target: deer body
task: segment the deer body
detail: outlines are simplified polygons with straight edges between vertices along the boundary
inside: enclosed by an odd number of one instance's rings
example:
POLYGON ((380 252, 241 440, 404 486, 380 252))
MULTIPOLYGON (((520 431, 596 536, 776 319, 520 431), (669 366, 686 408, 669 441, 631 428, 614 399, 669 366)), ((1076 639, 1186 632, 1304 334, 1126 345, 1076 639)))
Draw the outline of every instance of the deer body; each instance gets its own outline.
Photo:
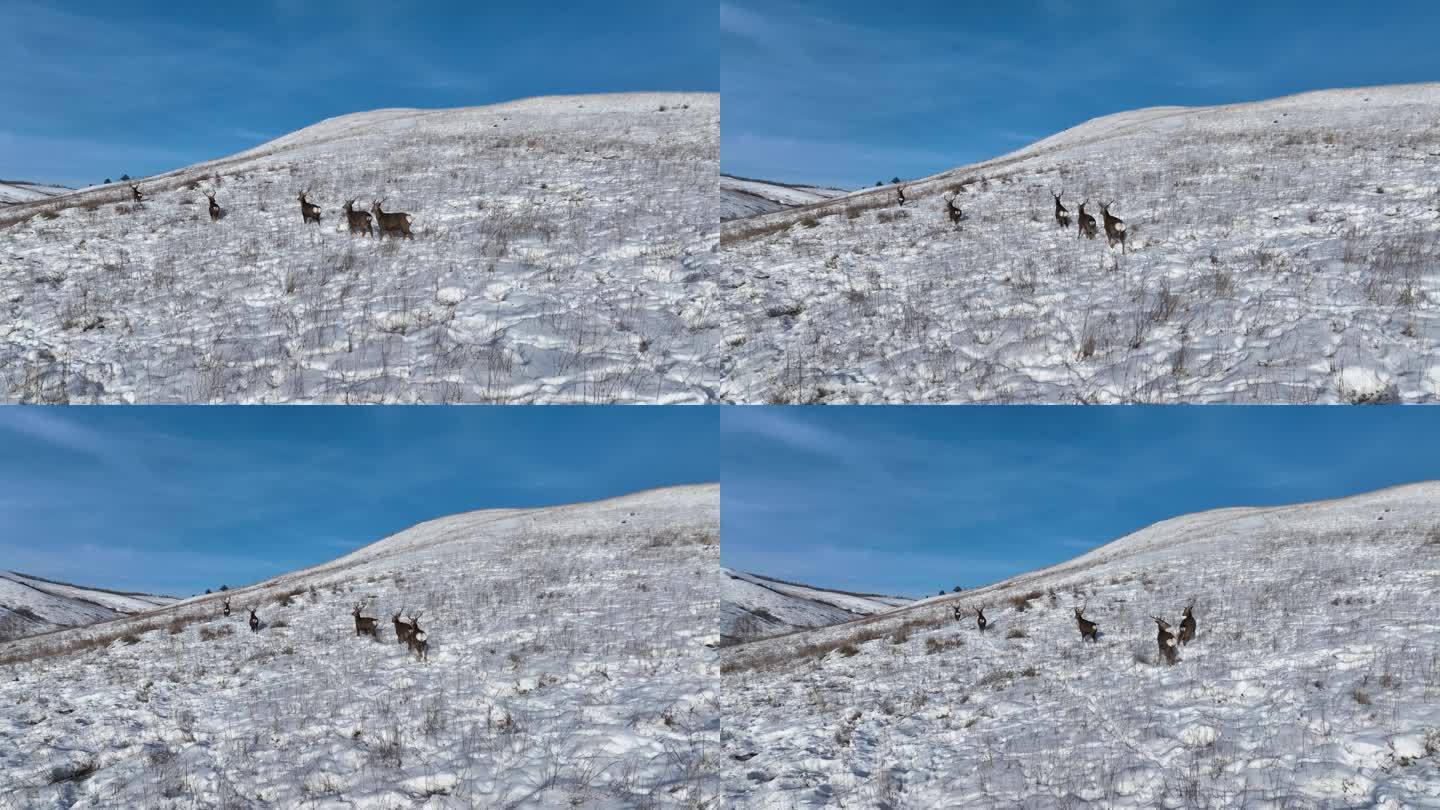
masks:
POLYGON ((428 638, 426 634, 418 625, 418 615, 410 619, 410 629, 408 643, 409 650, 415 654, 418 660, 428 660, 428 638))
POLYGON ((897 187, 897 193, 898 203, 901 207, 906 203, 906 198, 904 192, 904 187, 897 187))
POLYGON ((1086 202, 1082 202, 1078 207, 1078 228, 1077 237, 1082 236, 1092 239, 1096 238, 1097 230, 1095 219, 1092 215, 1086 213, 1085 208, 1086 202))
POLYGON ((955 206, 954 197, 946 198, 946 211, 950 221, 952 224, 959 225, 963 217, 963 212, 961 208, 955 206))
POLYGON ((352 613, 355 625, 355 635, 359 636, 363 634, 369 635, 373 638, 378 639, 376 627, 378 621, 372 617, 365 617, 361 615, 363 603, 354 606, 352 613))
POLYGON ((373 237, 374 233, 371 223, 371 213, 364 211, 353 210, 354 198, 345 203, 343 208, 347 219, 350 234, 359 233, 373 237))
POLYGON ((248 622, 252 633, 258 632, 260 621, 255 613, 254 609, 249 609, 250 616, 248 622))
POLYGON ((1180 629, 1177 640, 1179 644, 1184 645, 1188 644, 1194 638, 1196 631, 1196 621, 1192 614, 1193 604, 1186 607, 1183 612, 1183 617, 1180 625, 1180 629))
POLYGON ((1054 199, 1055 210, 1054 211, 1054 217, 1058 225, 1063 228, 1068 228, 1070 225, 1070 219, 1068 210, 1062 205, 1061 198, 1063 194, 1063 188, 1062 192, 1058 194, 1051 192, 1054 199))
POLYGON ((976 610, 977 624, 978 630, 983 633, 986 628, 988 623, 983 614, 983 608, 977 608, 976 610))
POLYGON ((208 210, 209 216, 212 222, 218 221, 221 216, 221 208, 216 201, 214 193, 210 192, 205 192, 208 202, 208 210))
POLYGON ((321 211, 320 207, 309 202, 306 198, 308 194, 308 189, 299 194, 298 198, 301 208, 303 221, 307 224, 312 223, 319 225, 321 222, 321 211))
POLYGON ((143 196, 137 185, 131 184, 129 187, 132 193, 132 198, 134 202, 138 203, 143 201, 143 196))
POLYGON ((1126 231, 1123 220, 1112 215, 1109 210, 1111 203, 1101 203, 1103 226, 1107 236, 1107 245, 1112 248, 1116 242, 1120 243, 1122 247, 1122 254, 1126 252, 1126 231))
POLYGON ((1161 659, 1170 666, 1177 662, 1177 654, 1173 635, 1169 630, 1169 625, 1162 619, 1151 617, 1157 624, 1157 643, 1161 659))
POLYGON ((1083 617, 1083 608, 1075 608, 1074 611, 1078 627, 1083 640, 1088 640, 1094 642, 1098 642, 1098 625, 1088 620, 1083 617))
POLYGON ((413 632, 413 627, 401 619, 401 613, 392 613, 392 623, 399 643, 408 645, 410 636, 413 632))
POLYGON ((379 226, 382 236, 401 235, 407 239, 413 239, 409 224, 410 214, 398 212, 384 212, 381 207, 385 199, 381 198, 372 204, 372 211, 379 226))

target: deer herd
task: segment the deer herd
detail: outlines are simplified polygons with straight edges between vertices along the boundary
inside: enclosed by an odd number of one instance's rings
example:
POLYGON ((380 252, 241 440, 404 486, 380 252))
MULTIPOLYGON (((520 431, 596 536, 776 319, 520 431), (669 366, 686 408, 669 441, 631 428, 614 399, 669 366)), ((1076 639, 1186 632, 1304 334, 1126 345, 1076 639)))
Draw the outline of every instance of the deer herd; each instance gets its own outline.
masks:
MULTIPOLYGON (((392 613, 391 619, 398 642, 407 646, 409 652, 421 661, 428 661, 428 635, 419 627, 418 620, 424 613, 418 613, 405 619, 403 610, 392 613)), ((365 604, 363 600, 352 607, 355 637, 369 636, 378 642, 378 622, 376 618, 362 615, 365 604)), ((246 607, 249 614, 248 623, 252 633, 258 633, 263 625, 254 607, 246 607)), ((232 612, 230 598, 224 598, 221 610, 222 615, 228 618, 232 612)))
MULTIPOLYGON (((1161 618, 1151 616, 1158 628, 1157 642, 1160 659, 1168 665, 1174 665, 1178 660, 1178 646, 1185 646, 1195 638, 1197 624, 1193 612, 1194 604, 1193 600, 1183 610, 1178 635, 1170 631, 1171 625, 1161 618)), ((1098 642, 1100 631, 1098 624, 1083 617, 1087 606, 1073 607, 1076 622, 1082 641, 1098 642)), ((988 622, 981 607, 972 608, 978 630, 983 633, 987 630, 988 622)), ((952 615, 957 622, 963 620, 969 615, 964 608, 957 604, 952 606, 952 615)))
MULTIPOLYGON (((382 238, 388 236, 413 240, 414 236, 411 227, 412 216, 408 213, 384 211, 382 207, 385 197, 373 201, 369 211, 354 209, 355 198, 351 198, 342 207, 348 224, 349 233, 372 237, 377 233, 372 223, 372 216, 382 238)), ((303 224, 322 225, 322 208, 308 199, 310 191, 307 187, 297 195, 301 211, 303 224)), ((224 210, 216 200, 216 191, 209 189, 200 189, 208 201, 208 213, 211 221, 215 222, 224 217, 224 210)), ((136 184, 129 184, 131 196, 134 203, 141 203, 147 198, 136 184)))
MULTIPOLYGON (((1127 231, 1124 221, 1110 212, 1115 201, 1100 203, 1103 226, 1109 248, 1120 244, 1123 253, 1127 252, 1126 247, 1127 231)), ((1084 200, 1077 205, 1077 238, 1083 237, 1093 239, 1098 235, 1099 230, 1094 216, 1085 210, 1090 201, 1084 200)), ((1051 191, 1054 202, 1054 220, 1060 228, 1069 228, 1071 224, 1070 211, 1064 205, 1062 201, 1064 189, 1058 193, 1051 191)), ((951 224, 959 226, 964 217, 962 209, 955 204, 955 195, 946 193, 943 198, 945 205, 945 213, 951 224)), ((908 202, 904 186, 897 186, 896 191, 898 205, 903 206, 908 202)))

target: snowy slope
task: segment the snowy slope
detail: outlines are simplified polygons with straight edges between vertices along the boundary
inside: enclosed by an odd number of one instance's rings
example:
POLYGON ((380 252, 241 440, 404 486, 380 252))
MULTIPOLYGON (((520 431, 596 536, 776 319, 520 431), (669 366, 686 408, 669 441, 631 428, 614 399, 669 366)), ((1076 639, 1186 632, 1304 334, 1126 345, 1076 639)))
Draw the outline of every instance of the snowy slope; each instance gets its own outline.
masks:
POLYGON ((712 807, 719 790, 713 762, 719 734, 715 570, 718 564, 719 486, 665 488, 595 503, 472 512, 425 522, 326 564, 230 592, 234 615, 222 617, 220 595, 197 597, 135 617, 0 645, 0 808, 372 807, 712 807), (397 642, 390 615, 418 613, 431 646, 423 663, 397 642), (379 625, 378 640, 356 636, 351 608, 361 600, 379 625), (254 606, 264 626, 252 635, 243 609, 254 606))
POLYGON ((133 593, 123 593, 62 583, 8 571, 0 571, 0 642, 31 635, 118 618, 123 615, 141 612, 178 601, 173 597, 133 593))
POLYGON ((1065 563, 976 590, 842 625, 736 646, 722 653, 726 790, 735 807, 820 807, 963 808, 986 807, 1440 807, 1440 623, 1433 609, 1440 592, 1440 483, 1430 482, 1319 503, 1213 511, 1163 521, 1065 563), (1155 615, 1178 627, 1182 608, 1193 599, 1199 630, 1173 667, 1158 663, 1155 615), (971 620, 953 622, 951 605, 984 606, 991 626, 982 635, 971 620), (1081 641, 1072 610, 1078 606, 1101 629, 1097 643, 1081 641))
POLYGON ((785 582, 771 578, 721 567, 721 642, 731 643, 803 629, 827 626, 890 610, 911 603, 909 599, 879 595, 857 594, 785 582))
POLYGON ((1147 109, 1098 118, 1006 156, 906 184, 907 206, 899 207, 893 186, 723 225, 723 282, 727 287, 723 399, 748 402, 1012 402, 1319 402, 1436 401, 1440 391, 1440 83, 1318 92, 1263 102, 1216 107, 1147 109), (1127 249, 1078 238, 1073 219, 1086 199, 1100 225, 1099 202, 1108 200, 1129 229, 1127 249), (1051 191, 1062 192, 1073 226, 1063 230, 1054 221, 1051 191), (945 215, 946 195, 953 195, 966 216, 957 229, 945 215))
POLYGON ((136 206, 123 183, 0 210, 0 399, 46 402, 712 402, 718 385, 716 184, 719 106, 717 94, 638 93, 541 98, 456 110, 380 110, 327 120, 243 153, 139 181, 147 200, 136 206), (413 241, 350 236, 341 207, 352 196, 363 210, 381 196, 388 211, 411 214, 413 241), (306 187, 323 212, 320 226, 304 225, 296 196, 306 187), (225 217, 212 224, 202 190, 214 190, 225 217))
POLYGON ((45 185, 23 181, 9 180, 0 180, 0 206, 47 199, 72 192, 72 190, 66 187, 45 185))
POLYGON ((724 221, 778 211, 844 195, 845 190, 822 187, 794 185, 744 178, 720 174, 720 219, 724 221))

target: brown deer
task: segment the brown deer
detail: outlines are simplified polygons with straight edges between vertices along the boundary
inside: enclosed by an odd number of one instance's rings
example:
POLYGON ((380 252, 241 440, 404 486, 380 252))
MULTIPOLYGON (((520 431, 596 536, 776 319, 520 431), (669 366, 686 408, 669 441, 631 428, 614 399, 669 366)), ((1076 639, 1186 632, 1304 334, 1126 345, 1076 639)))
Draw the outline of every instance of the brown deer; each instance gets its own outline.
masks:
POLYGON ((902 206, 907 202, 904 192, 904 187, 902 186, 897 188, 898 205, 902 206))
POLYGON ((308 224, 312 222, 317 225, 321 225, 321 210, 319 206, 311 203, 306 199, 310 190, 304 189, 298 196, 298 200, 300 204, 304 223, 308 224))
POLYGON ((408 642, 409 650, 416 654, 418 660, 428 660, 428 638, 425 632, 418 626, 418 619, 422 613, 410 618, 410 630, 408 642))
POLYGON ((1063 205, 1061 201, 1063 194, 1063 188, 1059 195, 1051 191, 1055 206, 1054 215, 1055 220, 1060 227, 1064 228, 1068 228, 1071 222, 1068 210, 1063 205))
POLYGON ((954 197, 946 197, 946 213, 951 223, 958 226, 961 222, 963 218, 963 212, 961 208, 957 207, 954 203, 954 197))
POLYGON ((365 603, 361 602, 356 604, 353 609, 352 614, 354 618, 356 637, 364 634, 378 640, 377 629, 377 620, 372 617, 365 617, 361 615, 362 609, 365 603))
POLYGON ((1170 666, 1176 663, 1177 657, 1174 636, 1169 630, 1169 625, 1162 619, 1152 617, 1158 626, 1157 643, 1161 659, 1170 666))
POLYGON ((394 627, 398 643, 404 644, 408 645, 410 637, 414 630, 408 623, 401 619, 403 611, 392 613, 392 623, 394 627))
POLYGON ((371 223, 371 213, 364 211, 357 211, 353 209, 354 199, 350 199, 343 207, 351 234, 359 233, 373 237, 374 233, 371 223))
POLYGON ((1077 238, 1082 236, 1093 239, 1097 236, 1097 229, 1095 219, 1092 215, 1086 213, 1085 208, 1088 200, 1079 204, 1078 209, 1078 227, 1077 238))
POLYGON ((382 236, 393 235, 397 233, 402 235, 407 239, 413 239, 409 224, 410 214, 398 212, 384 212, 381 207, 384 201, 384 197, 372 203, 372 211, 379 226, 382 236))
POLYGON ((253 608, 248 608, 250 615, 248 620, 249 626, 253 633, 258 632, 261 623, 256 614, 253 608))
POLYGON ((208 200, 208 208, 209 216, 212 222, 218 221, 222 215, 222 210, 216 201, 214 192, 206 191, 204 193, 208 200))
POLYGON ((1177 640, 1180 645, 1186 645, 1194 638, 1196 631, 1196 622, 1192 612, 1194 604, 1193 601, 1184 608, 1183 615, 1177 640))
POLYGON ((979 631, 983 633, 986 629, 988 623, 983 614, 983 607, 976 609, 977 625, 979 631))
POLYGON ((961 606, 957 604, 958 605, 952 605, 952 613, 953 617, 957 622, 963 619, 965 614, 961 606))
POLYGON ((1112 215, 1109 210, 1114 201, 1107 203, 1101 203, 1103 226, 1107 236, 1107 245, 1112 248, 1116 242, 1121 243, 1123 255, 1126 251, 1126 240, 1127 232, 1123 220, 1112 215))
POLYGON ((129 186, 131 191, 133 202, 138 203, 142 202, 144 198, 137 185, 131 184, 129 186))
POLYGON ((231 614, 231 607, 230 600, 227 598, 223 600, 222 615, 228 618, 231 614))
POLYGON ((1098 626, 1093 622, 1088 620, 1083 617, 1083 611, 1086 607, 1073 608, 1079 630, 1083 640, 1088 640, 1094 642, 1098 642, 1098 626))

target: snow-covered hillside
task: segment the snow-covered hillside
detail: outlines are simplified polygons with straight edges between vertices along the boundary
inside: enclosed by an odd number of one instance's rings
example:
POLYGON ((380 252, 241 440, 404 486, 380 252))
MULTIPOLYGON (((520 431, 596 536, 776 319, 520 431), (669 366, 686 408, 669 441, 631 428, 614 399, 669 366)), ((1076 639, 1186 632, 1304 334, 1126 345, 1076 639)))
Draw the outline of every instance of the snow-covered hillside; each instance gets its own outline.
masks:
POLYGON ((193 598, 145 615, 0 645, 0 808, 383 807, 714 807, 719 791, 715 760, 719 732, 717 652, 719 486, 667 488, 594 503, 545 508, 485 510, 425 522, 329 563, 229 592, 234 614, 222 617, 220 595, 193 598), (397 642, 392 613, 418 614, 430 648, 425 662, 397 642), (351 606, 378 620, 378 639, 357 635, 351 606), (250 606, 263 624, 256 634, 247 627, 250 606))
POLYGON ((719 381, 716 188, 720 107, 717 94, 639 93, 541 98, 456 110, 380 110, 325 121, 243 153, 140 181, 146 201, 135 204, 123 183, 0 210, 0 398, 36 402, 702 402, 714 400, 719 381), (411 214, 413 241, 349 235, 342 204, 353 197, 362 210, 381 197, 386 211, 411 214), (323 209, 319 226, 303 224, 298 196, 303 189, 323 209), (224 217, 212 223, 203 191, 214 191, 224 217))
POLYGON ((910 599, 870 594, 858 594, 793 583, 722 567, 720 630, 722 643, 729 644, 792 631, 827 626, 890 610, 911 603, 910 599))
POLYGON ((9 180, 0 180, 0 206, 48 199, 72 192, 71 188, 47 185, 23 181, 9 180))
POLYGON ((86 625, 148 610, 177 601, 174 597, 113 591, 58 582, 10 571, 0 571, 0 642, 47 632, 67 627, 86 625))
POLYGON ((1440 622, 1434 607, 1440 594, 1440 483, 1431 482, 1314 504, 1218 510, 1162 521, 1068 562, 949 598, 936 598, 871 619, 732 647, 722 653, 725 790, 734 807, 976 808, 1055 807, 1440 807, 1440 622), (1198 632, 1171 667, 1159 662, 1156 615, 1179 631, 1182 609, 1193 600, 1198 632), (990 626, 981 634, 972 618, 954 622, 954 604, 984 607, 990 626), (1097 642, 1082 641, 1073 610, 1099 626, 1097 642))
POLYGON ((721 236, 726 306, 723 398, 730 401, 821 402, 1322 402, 1437 401, 1440 390, 1440 83, 1317 92, 1270 101, 1208 108, 1160 107, 1093 120, 1006 156, 904 185, 908 204, 898 206, 895 187, 865 191, 802 208, 726 223, 721 236), (1102 201, 1129 227, 1125 251, 1105 239, 1078 240, 1074 221, 1084 200, 1100 226, 1102 201), (1051 192, 1061 193, 1073 226, 1057 226, 1051 192), (965 216, 957 227, 946 215, 944 197, 952 194, 965 216))
POLYGON ((779 211, 844 195, 845 190, 823 187, 793 185, 720 174, 720 219, 724 221, 779 211))

